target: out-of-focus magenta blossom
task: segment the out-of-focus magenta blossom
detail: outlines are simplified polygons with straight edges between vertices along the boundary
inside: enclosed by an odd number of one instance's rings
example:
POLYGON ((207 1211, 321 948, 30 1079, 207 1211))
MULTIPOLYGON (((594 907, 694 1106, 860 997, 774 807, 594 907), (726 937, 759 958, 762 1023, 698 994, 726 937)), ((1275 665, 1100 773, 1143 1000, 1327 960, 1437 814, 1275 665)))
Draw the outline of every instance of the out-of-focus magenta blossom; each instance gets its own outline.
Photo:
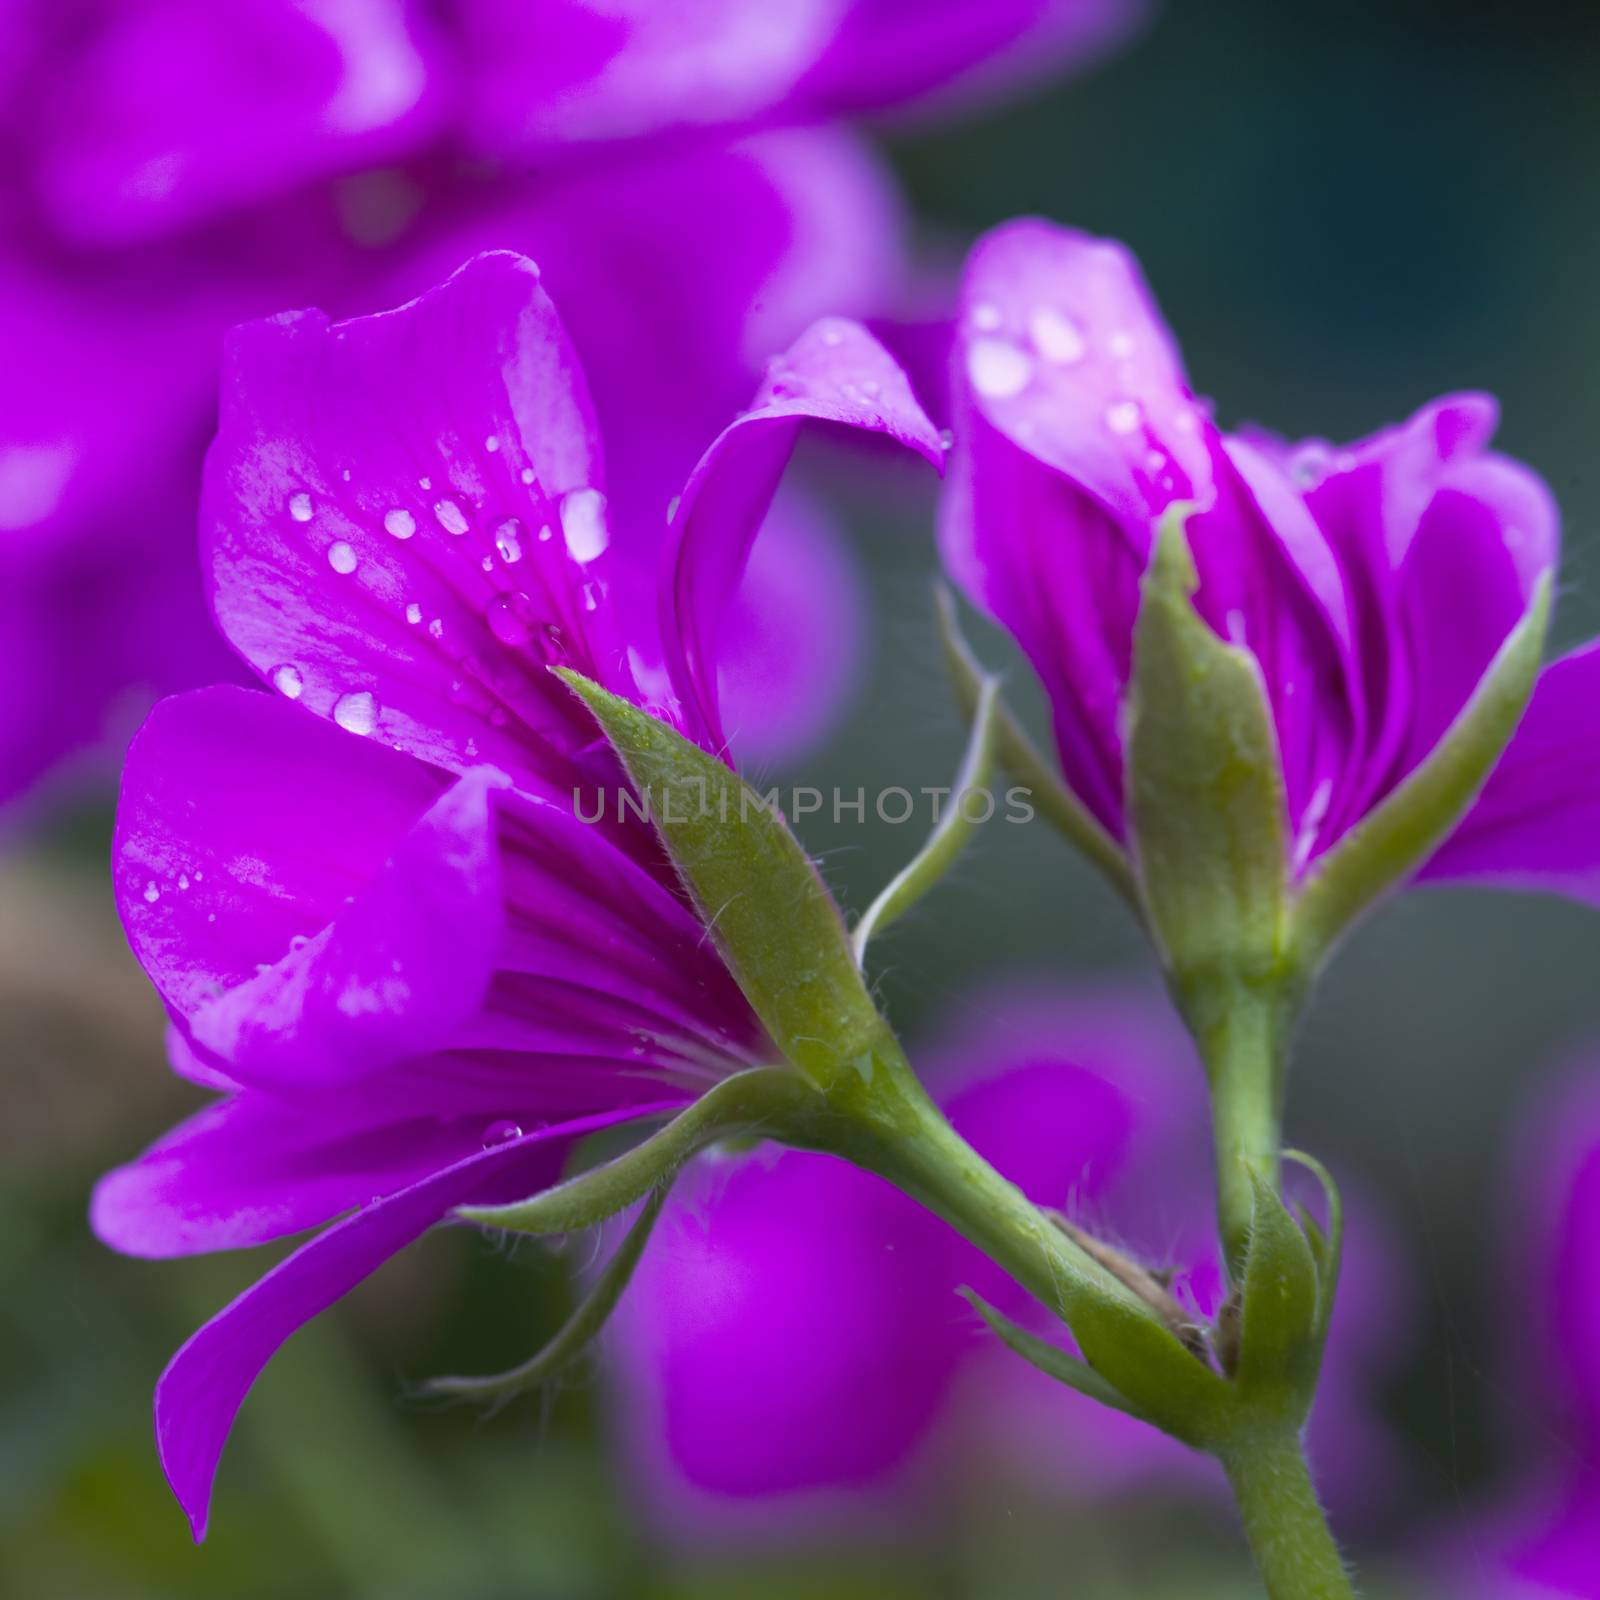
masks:
MULTIPOLYGON (((1076 1493, 1097 1497, 1156 1479, 1216 1487, 1206 1462, 1165 1436, 1065 1390, 1000 1347, 955 1291, 968 1284, 1018 1318, 1030 1317, 1026 1301, 981 1255, 883 1181, 827 1158, 793 1151, 702 1162, 679 1184, 612 1327, 620 1432, 641 1492, 666 1523, 740 1532, 860 1511, 859 1488, 874 1485, 876 1508, 913 1502, 944 1463, 980 1457, 1031 1472, 1042 1459, 1076 1493)), ((1203 1088, 1190 1043, 1153 993, 1074 993, 1022 981, 977 992, 955 1009, 921 1068, 959 1132, 1028 1194, 1155 1264, 1176 1268, 1175 1291, 1200 1319, 1215 1313, 1224 1282, 1204 1199, 1210 1187, 1203 1088)), ((1310 1443, 1322 1484, 1347 1512, 1359 1512, 1393 1487, 1400 1463, 1366 1396, 1376 1375, 1401 1352, 1407 1315, 1382 1235, 1358 1210, 1310 1443)))
POLYGON ((1540 1104, 1523 1133, 1507 1190, 1503 1307, 1508 1311, 1508 1363, 1500 1387, 1516 1404, 1505 1419, 1517 1438, 1524 1464, 1519 1484, 1501 1506, 1474 1511, 1469 1526, 1448 1530, 1448 1550, 1439 1561, 1440 1593, 1477 1600, 1596 1600, 1600 1595, 1600 1257, 1600 1080, 1592 1057, 1540 1104))
MULTIPOLYGON (((1220 431, 1192 390, 1136 263, 1122 246, 1028 219, 1000 228, 977 245, 965 272, 953 372, 957 446, 940 529, 946 564, 969 596, 1013 632, 1051 696, 1059 760, 1072 790, 1113 837, 1125 838, 1122 716, 1141 581, 1158 516, 1176 500, 1199 504, 1188 530, 1200 581, 1195 604, 1215 631, 1257 657, 1274 718, 1286 781, 1294 864, 1302 873, 1414 770, 1463 708, 1558 554, 1558 515, 1546 486, 1527 468, 1489 449, 1497 408, 1485 395, 1458 395, 1433 402, 1403 424, 1348 446, 1220 431)), ((1475 807, 1421 873, 1426 878, 1486 880, 1600 898, 1599 652, 1591 647, 1545 670, 1525 720, 1475 807)))
MULTIPOLYGON (((982 89, 1021 59, 1032 72, 1082 61, 1123 33, 1132 0, 950 0, 929 9, 879 0, 822 0, 793 7, 792 19, 728 0, 518 0, 247 0, 221 7, 206 0, 14 0, 0 15, 0 342, 28 383, 9 383, 0 406, 0 582, 7 691, 0 706, 0 800, 16 795, 72 752, 115 743, 151 695, 217 676, 192 567, 192 486, 210 423, 221 334, 236 321, 313 300, 345 315, 372 310, 437 279, 441 251, 453 266, 474 248, 533 249, 557 279, 603 410, 630 387, 674 396, 633 461, 616 463, 613 492, 660 515, 706 432, 746 395, 760 359, 824 312, 863 316, 891 308, 904 270, 894 194, 863 144, 818 124, 845 112, 982 89), (778 121, 807 126, 747 141, 749 131, 778 121), (684 220, 709 214, 730 220, 713 234, 684 220)), ((838 665, 852 658, 845 606, 831 628, 807 628, 785 607, 744 631, 763 642, 748 674, 767 682, 786 664, 785 689, 746 746, 764 756, 824 731, 842 698, 838 665)), ((762 563, 794 572, 749 594, 795 588, 817 564, 840 580, 843 552, 815 512, 801 505, 763 549, 762 563)), ((728 670, 736 704, 743 665, 730 651, 728 670)))
POLYGON ((802 423, 816 420, 892 438, 938 463, 941 444, 890 358, 856 323, 821 322, 773 365, 753 407, 722 431, 688 479, 665 557, 662 628, 613 603, 616 561, 599 432, 574 350, 526 257, 479 255, 443 286, 392 312, 338 323, 311 311, 240 327, 229 339, 220 430, 208 461, 202 536, 212 607, 224 634, 273 691, 215 687, 162 702, 133 743, 125 776, 114 859, 119 908, 133 946, 173 1016, 173 1068, 224 1095, 97 1188, 93 1225, 116 1248, 153 1257, 253 1244, 349 1215, 288 1258, 187 1343, 160 1380, 156 1430, 167 1475, 200 1534, 226 1430, 256 1373, 286 1336, 455 1206, 515 1197, 550 1180, 577 1133, 679 1106, 730 1072, 779 1059, 639 815, 579 821, 574 786, 617 792, 626 779, 589 715, 548 667, 569 665, 723 750, 714 664, 728 601, 802 423))

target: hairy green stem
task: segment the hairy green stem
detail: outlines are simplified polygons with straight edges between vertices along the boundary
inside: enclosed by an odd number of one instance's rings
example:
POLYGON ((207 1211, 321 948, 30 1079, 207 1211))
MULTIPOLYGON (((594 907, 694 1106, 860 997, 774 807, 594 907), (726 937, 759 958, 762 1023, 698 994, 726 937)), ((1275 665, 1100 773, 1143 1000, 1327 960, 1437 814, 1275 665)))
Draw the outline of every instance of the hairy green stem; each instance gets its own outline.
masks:
POLYGON ((1222 1457, 1242 1518, 1245 1534, 1271 1600, 1354 1600, 1356 1591, 1328 1527, 1312 1485, 1298 1434, 1288 1428, 1244 1434, 1222 1457))
POLYGON ((1216 1166, 1218 1226, 1231 1277, 1238 1282, 1248 1247, 1254 1200, 1253 1173, 1276 1190, 1280 1168, 1285 1066, 1299 996, 1293 987, 1272 985, 1259 990, 1231 986, 1221 1004, 1185 1006, 1209 1079, 1216 1166))

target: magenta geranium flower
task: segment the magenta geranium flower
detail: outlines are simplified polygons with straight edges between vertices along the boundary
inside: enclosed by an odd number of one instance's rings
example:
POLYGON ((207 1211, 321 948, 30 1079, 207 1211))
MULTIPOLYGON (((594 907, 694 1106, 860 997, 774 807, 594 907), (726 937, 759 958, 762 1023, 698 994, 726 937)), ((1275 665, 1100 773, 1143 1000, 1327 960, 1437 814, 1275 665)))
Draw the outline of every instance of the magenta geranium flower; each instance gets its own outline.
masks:
POLYGON ((938 462, 941 444, 888 356, 854 323, 819 323, 773 366, 753 406, 717 437, 683 490, 666 565, 660 629, 612 603, 618 564, 598 433, 576 356, 528 259, 489 253, 400 310, 339 323, 310 311, 242 327, 230 337, 221 422, 203 493, 203 539, 212 604, 223 633, 271 689, 205 689, 158 706, 129 753, 114 857, 118 900, 132 945, 170 1008, 173 1068, 223 1096, 97 1189, 93 1225, 116 1248, 153 1257, 253 1244, 350 1214, 283 1262, 184 1346, 157 1389, 157 1431, 165 1469, 199 1534, 231 1417, 256 1373, 287 1335, 455 1206, 511 1199, 551 1181, 573 1139, 597 1126, 677 1108, 731 1072, 781 1059, 688 903, 649 826, 632 812, 587 825, 574 813, 574 789, 616 791, 626 780, 590 716, 548 668, 565 664, 671 721, 714 753, 723 751, 716 670, 720 624, 800 424, 815 419, 891 438, 938 462))
POLYGON ((1516 1476, 1497 1504, 1477 1508, 1445 1531, 1434 1561, 1442 1594, 1469 1596, 1477 1600, 1532 1600, 1536 1595, 1588 1600, 1600 1594, 1600 1284, 1600 1081, 1591 1055, 1552 1090, 1542 1094, 1520 1136, 1503 1194, 1499 1303, 1508 1313, 1501 1340, 1505 1359, 1496 1393, 1509 1402, 1503 1419, 1516 1463, 1516 1476))
MULTIPOLYGON (((787 1151, 700 1162, 675 1190, 608 1336, 618 1440, 640 1493, 666 1528, 732 1533, 912 1510, 936 1497, 942 1471, 974 1455, 1090 1499, 1165 1483, 1208 1496, 1219 1489, 1203 1458, 1159 1433, 1068 1391, 1003 1349, 956 1291, 969 1285, 1016 1317, 1030 1318, 1026 1299, 970 1245, 883 1181, 827 1156, 787 1151)), ((1172 1270, 1174 1292, 1200 1322, 1214 1314, 1225 1287, 1207 1200, 1209 1177, 1204 1092, 1192 1045, 1154 993, 1100 988, 1088 994, 1017 980, 969 993, 935 1026, 919 1067, 959 1132, 1035 1201, 1117 1241, 1151 1268, 1172 1270)), ((1368 1398, 1381 1372, 1403 1355, 1410 1316, 1383 1230, 1358 1210, 1310 1445, 1324 1491, 1350 1516, 1371 1508, 1399 1484, 1403 1462, 1368 1398)))
MULTIPOLYGON (((1193 391, 1134 260, 1121 246, 1033 220, 1000 228, 977 246, 966 268, 954 369, 957 446, 941 529, 945 561, 965 592, 1014 633, 1050 695, 1060 766, 1072 790, 1105 833, 1125 844, 1124 714, 1141 580, 1161 512, 1178 501, 1198 505, 1187 526, 1200 584, 1194 602, 1215 633, 1254 655, 1271 706, 1286 786, 1293 869, 1302 875, 1417 768, 1463 709, 1558 558, 1558 516, 1548 489, 1532 471, 1489 448, 1497 413, 1489 397, 1467 394, 1436 400, 1403 424, 1347 446, 1220 430, 1193 391)), ((1600 742, 1595 721, 1600 652, 1591 647, 1545 670, 1521 727, 1472 811, 1422 870, 1422 877, 1500 882, 1596 898, 1600 891, 1600 742)))

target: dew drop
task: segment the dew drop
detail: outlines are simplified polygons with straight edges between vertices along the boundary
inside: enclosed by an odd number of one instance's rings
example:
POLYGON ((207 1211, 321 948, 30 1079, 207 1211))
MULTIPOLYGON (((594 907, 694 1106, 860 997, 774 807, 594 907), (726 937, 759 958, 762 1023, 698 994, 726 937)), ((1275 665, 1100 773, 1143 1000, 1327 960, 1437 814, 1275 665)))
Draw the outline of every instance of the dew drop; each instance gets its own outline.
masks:
POLYGON ((348 575, 354 572, 358 563, 358 559, 351 545, 343 541, 337 541, 330 546, 327 553, 328 562, 334 571, 341 575, 348 575))
POLYGON ((411 512, 402 508, 394 508, 385 513, 383 520, 385 531, 395 538, 401 540, 406 540, 412 537, 416 530, 415 518, 411 512))
POLYGON ((271 680, 275 687, 289 699, 296 700, 302 695, 304 685, 303 675, 294 665, 284 664, 274 669, 271 675, 271 680))
POLYGON ((444 631, 443 623, 441 618, 436 617, 429 622, 427 630, 430 636, 436 640, 442 639, 444 631))
POLYGON ((510 565, 520 560, 523 554, 522 541, 523 526, 517 518, 510 518, 499 525, 495 533, 495 546, 503 561, 510 565))
POLYGON ((432 486, 432 481, 430 477, 425 476, 418 479, 419 487, 425 491, 430 490, 432 486))
POLYGON ((520 612, 525 600, 521 595, 499 594, 486 607, 486 619, 491 632, 501 643, 515 647, 527 644, 532 636, 529 627, 520 612))
POLYGON ((455 501, 448 499, 442 499, 436 503, 433 509, 437 519, 446 532, 456 536, 464 535, 469 530, 465 516, 455 501))
POLYGON ((483 1131, 481 1138, 483 1149, 491 1149, 523 1137, 523 1128, 511 1119, 499 1119, 489 1124, 483 1131))
POLYGON ((1086 341, 1077 325, 1069 318, 1052 308, 1044 307, 1035 311, 1029 325, 1032 340, 1042 356, 1054 363, 1065 365, 1073 364, 1082 359, 1087 349, 1086 341))
POLYGON ((533 468, 529 467, 524 467, 519 474, 520 481, 525 485, 533 485, 536 475, 533 468))
POLYGON ((1124 436, 1132 433, 1140 427, 1142 420, 1142 412, 1138 402, 1130 399, 1115 402, 1108 406, 1105 412, 1106 426, 1115 434, 1124 436))
POLYGON ((494 569, 494 562, 493 557, 485 555, 481 560, 480 565, 483 572, 487 574, 492 573, 494 569))
POLYGON ((143 897, 147 903, 154 904, 160 899, 160 890, 155 882, 152 880, 147 882, 146 886, 143 892, 143 897))
POLYGON ((605 519, 605 498, 597 489, 582 488, 570 491, 562 498, 559 514, 567 550, 573 559, 581 564, 593 561, 607 548, 608 534, 605 519))
POLYGON ((546 524, 541 526, 538 535, 539 542, 549 542, 553 537, 553 531, 550 525, 546 524))
POLYGON ((370 735, 376 724, 377 708, 374 696, 370 692, 360 691, 338 697, 333 706, 333 718, 337 725, 346 731, 361 736, 370 735))
POLYGON ((406 606, 405 613, 406 621, 413 626, 420 624, 422 619, 422 611, 419 604, 412 602, 406 606))
POLYGON ((990 302, 976 304, 972 309, 970 318, 972 325, 980 331, 993 332, 1001 326, 1002 318, 999 309, 990 302))
POLYGON ((954 438, 953 430, 947 427, 940 430, 938 437, 941 450, 948 452, 953 448, 954 438))
POLYGON ((485 437, 484 446, 487 452, 493 453, 498 451, 500 447, 500 441, 496 435, 491 434, 485 437))
POLYGON ((674 521, 677 516, 681 502, 681 495, 674 495, 668 502, 666 510, 666 520, 669 525, 674 521))
POLYGON ((1033 375, 1032 362, 1024 352, 1005 340, 984 337, 973 341, 967 351, 967 369, 970 380, 979 393, 991 399, 1003 399, 1017 395, 1027 387, 1033 375))
POLYGON ((311 520, 313 513, 312 501, 309 494, 302 491, 291 496, 288 505, 290 516, 297 522, 305 523, 311 520))
POLYGON ((177 881, 180 891, 187 891, 190 887, 190 880, 187 873, 180 873, 177 881))

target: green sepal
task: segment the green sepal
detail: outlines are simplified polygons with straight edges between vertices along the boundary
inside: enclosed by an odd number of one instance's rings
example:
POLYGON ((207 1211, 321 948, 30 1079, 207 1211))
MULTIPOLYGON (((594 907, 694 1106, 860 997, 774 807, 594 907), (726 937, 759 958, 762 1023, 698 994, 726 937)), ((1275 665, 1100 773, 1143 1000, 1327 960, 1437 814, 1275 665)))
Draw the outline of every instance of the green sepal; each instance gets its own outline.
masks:
POLYGON ((559 674, 595 717, 620 757, 685 885, 735 979, 784 1056, 821 1085, 830 1085, 846 1072, 869 1072, 886 1028, 863 982, 839 909, 782 815, 733 771, 653 715, 565 668, 559 674))
POLYGON ((1301 889, 1296 916, 1297 937, 1309 964, 1318 963, 1354 919, 1384 892, 1414 874, 1441 845, 1470 808, 1513 735, 1532 694, 1543 653, 1551 602, 1551 577, 1542 575, 1521 621, 1507 636, 1470 699, 1422 763, 1318 862, 1301 889))
POLYGON ((863 964, 869 942, 930 891, 953 866, 980 824, 967 815, 968 797, 987 792, 993 771, 997 726, 998 682, 989 677, 981 682, 967 748, 945 807, 923 847, 874 900, 852 931, 851 940, 858 964, 863 964))
POLYGON ((1252 1410, 1275 1413, 1299 1424, 1309 1411, 1319 1367, 1324 1327, 1321 1277, 1312 1247, 1274 1187, 1252 1171, 1255 1203, 1241 1292, 1239 1347, 1235 1380, 1240 1400, 1252 1410))
POLYGON ((670 1189, 666 1183, 652 1190, 629 1230, 594 1284, 556 1334, 528 1360, 502 1373, 479 1376, 442 1376, 427 1381, 420 1387, 422 1395, 496 1399, 522 1393, 558 1378, 578 1362, 603 1329, 620 1300, 638 1264, 670 1189))
POLYGON ((777 1067, 749 1069, 716 1084, 657 1132, 627 1153, 520 1202, 494 1207, 462 1207, 457 1214, 470 1222, 502 1230, 543 1236, 578 1231, 608 1219, 656 1188, 669 1183, 687 1160, 711 1142, 732 1135, 781 1130, 814 1115, 820 1099, 815 1089, 795 1071, 777 1067))
MULTIPOLYGON (((1027 790, 1031 804, 1093 864, 1137 914, 1141 911, 1137 886, 1127 858, 1120 845, 1071 790, 1004 703, 997 699, 995 709, 995 749, 1000 764, 1027 790)), ((970 721, 976 717, 984 685, 990 679, 961 631, 955 603, 948 590, 941 586, 935 590, 936 616, 944 658, 964 716, 970 721)))
POLYGON ((1312 1173, 1322 1188, 1328 1213, 1328 1225, 1326 1231, 1301 1207, 1301 1224, 1316 1264, 1318 1280, 1318 1305, 1316 1327, 1319 1353, 1327 1338, 1341 1269, 1343 1237, 1343 1213, 1341 1196, 1330 1172, 1319 1160, 1301 1151, 1286 1148, 1283 1152, 1283 1160, 1298 1164, 1312 1173))
POLYGON ((993 1307, 971 1288, 962 1287, 958 1292, 966 1299, 1007 1347, 1055 1380, 1100 1403, 1147 1423, 1153 1421, 1095 1368, 1020 1326, 993 1307))
POLYGON ((1141 895, 1151 929, 1180 995, 1222 983, 1269 981, 1280 969, 1286 945, 1288 896, 1287 814, 1281 764, 1271 712, 1258 664, 1250 653, 1223 642, 1191 603, 1198 581, 1184 527, 1192 507, 1178 503, 1162 517, 1145 577, 1135 631, 1127 733, 1127 781, 1131 832, 1141 895))

